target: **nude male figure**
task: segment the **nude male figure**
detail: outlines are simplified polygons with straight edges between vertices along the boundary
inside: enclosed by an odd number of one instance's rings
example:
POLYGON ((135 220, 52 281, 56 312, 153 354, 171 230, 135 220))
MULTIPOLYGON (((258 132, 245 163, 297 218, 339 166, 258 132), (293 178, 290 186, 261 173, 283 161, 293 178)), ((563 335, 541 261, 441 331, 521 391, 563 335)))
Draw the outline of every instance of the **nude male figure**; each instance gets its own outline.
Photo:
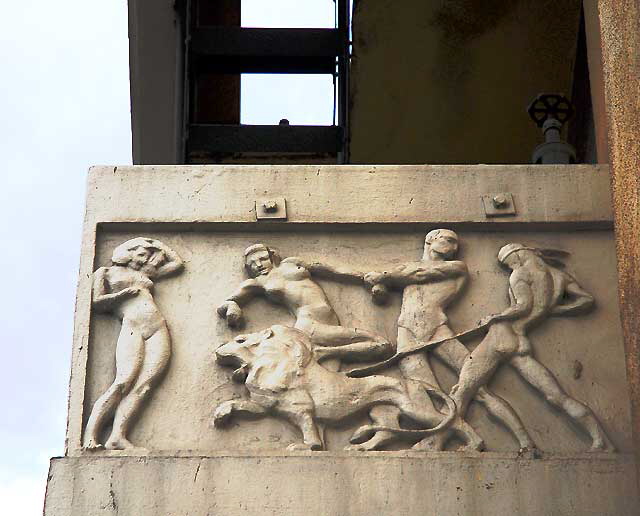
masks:
POLYGON ((314 276, 363 281, 363 274, 348 270, 342 270, 319 263, 308 263, 299 258, 291 257, 282 259, 276 251, 262 244, 255 244, 246 249, 244 253, 246 271, 250 278, 243 282, 236 291, 223 302, 218 309, 219 316, 226 318, 230 326, 238 325, 242 317, 242 306, 256 296, 263 295, 271 302, 285 306, 296 318, 294 327, 308 334, 314 347, 314 354, 328 369, 335 370, 340 366, 337 360, 348 361, 371 361, 386 358, 395 352, 394 345, 386 339, 365 330, 343 326, 320 285, 314 281, 314 276))
MULTIPOLYGON (((468 271, 464 262, 455 259, 458 250, 459 240, 455 232, 445 229, 436 229, 426 234, 423 258, 419 261, 407 263, 389 271, 367 273, 364 281, 371 286, 381 285, 390 289, 401 290, 403 294, 401 313, 398 322, 397 352, 410 349, 422 343, 445 338, 454 335, 448 324, 448 318, 445 312, 446 308, 459 294, 468 279, 468 271)), ((482 386, 474 392, 475 399, 484 405, 488 412, 506 426, 518 440, 521 450, 533 450, 536 446, 516 413, 506 401, 482 386)), ((399 367, 405 377, 424 381, 436 386, 440 386, 429 364, 427 353, 413 353, 400 361, 399 367)), ((429 351, 457 373, 461 370, 469 354, 469 350, 458 339, 451 339, 429 351)), ((444 432, 416 444, 416 448, 428 448, 443 449, 450 434, 444 432)), ((476 443, 479 449, 484 443, 476 443)))
POLYGON ((465 361, 459 376, 459 382, 451 391, 462 418, 466 412, 469 403, 475 395, 491 378, 502 363, 508 362, 524 380, 540 392, 551 405, 564 412, 589 434, 592 440, 591 451, 613 451, 613 447, 593 413, 587 406, 566 394, 550 370, 535 359, 531 343, 527 335, 529 329, 552 316, 584 313, 595 305, 593 297, 580 286, 574 278, 553 264, 561 264, 549 251, 528 247, 518 243, 511 243, 502 247, 498 254, 499 262, 512 270, 509 280, 510 306, 501 313, 489 316, 482 322, 490 325, 487 335, 465 361))

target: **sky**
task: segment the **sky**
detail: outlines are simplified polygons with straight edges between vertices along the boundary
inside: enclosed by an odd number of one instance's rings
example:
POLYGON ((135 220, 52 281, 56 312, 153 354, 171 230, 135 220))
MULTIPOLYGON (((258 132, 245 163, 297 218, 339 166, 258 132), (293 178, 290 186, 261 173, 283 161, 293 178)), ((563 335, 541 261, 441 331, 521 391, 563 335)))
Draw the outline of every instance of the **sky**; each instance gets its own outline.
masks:
MULTIPOLYGON (((0 26, 0 164, 0 267, 4 296, 0 297, 2 359, 0 370, 0 515, 29 516, 41 515, 50 457, 63 455, 75 296, 78 268, 86 173, 91 164, 131 165, 131 144, 126 0, 66 0, 54 3, 48 0, 23 0, 4 4, 0 26)), ((286 117, 293 124, 331 124, 334 90, 330 76, 282 76, 248 75, 242 77, 241 114, 242 123, 273 124, 286 117)), ((330 0, 242 0, 242 26, 285 27, 334 27, 334 3, 330 0)))

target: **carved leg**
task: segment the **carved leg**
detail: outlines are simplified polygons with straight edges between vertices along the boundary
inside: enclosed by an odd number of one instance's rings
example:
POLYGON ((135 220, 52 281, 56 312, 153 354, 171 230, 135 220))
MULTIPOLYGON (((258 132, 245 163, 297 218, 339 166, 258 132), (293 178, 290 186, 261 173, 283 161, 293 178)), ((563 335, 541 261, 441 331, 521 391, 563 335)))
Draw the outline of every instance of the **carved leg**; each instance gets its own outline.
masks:
POLYGON ((213 423, 215 427, 224 427, 230 420, 233 414, 237 414, 249 417, 258 417, 267 415, 267 410, 260 405, 252 401, 244 400, 230 400, 222 403, 215 409, 213 417, 213 423))
POLYGON ((587 432, 591 436, 592 442, 591 451, 614 451, 614 448, 595 416, 588 406, 567 395, 551 372, 543 365, 531 356, 526 355, 513 357, 510 363, 526 381, 542 393, 550 404, 563 411, 587 432))
POLYGON ((398 438, 397 434, 389 431, 377 431, 367 440, 363 442, 358 442, 372 434, 370 428, 375 425, 400 428, 398 418, 401 412, 397 407, 391 406, 379 405, 372 408, 369 414, 373 423, 372 425, 366 425, 356 430, 350 439, 351 445, 346 446, 344 450, 355 451, 366 451, 377 450, 394 441, 398 438))
POLYGON ((288 449, 293 450, 323 450, 323 444, 319 434, 318 429, 313 417, 313 413, 310 411, 304 411, 293 413, 290 412, 285 414, 289 420, 299 428, 303 436, 303 443, 296 443, 289 445, 288 449))
MULTIPOLYGON (((475 400, 483 405, 491 417, 495 419, 505 426, 516 438, 519 444, 521 450, 536 450, 537 446, 528 433, 518 415, 508 402, 490 391, 485 386, 478 389, 475 400)), ((459 373, 470 353, 466 346, 457 339, 445 342, 433 350, 433 354, 452 369, 459 373)), ((438 337, 443 337, 447 335, 438 335, 438 337)))
POLYGON ((367 331, 351 328, 314 323, 309 333, 315 346, 314 351, 318 361, 334 358, 338 358, 346 362, 354 362, 380 360, 391 356, 396 348, 388 340, 367 331))
POLYGON ((141 368, 135 383, 116 409, 112 432, 105 445, 107 449, 125 449, 133 447, 127 438, 128 428, 133 418, 147 396, 156 380, 166 368, 170 360, 171 350, 170 338, 167 328, 165 327, 160 329, 144 343, 144 356, 141 368))
POLYGON ((485 448, 485 444, 483 440, 469 424, 461 418, 457 418, 450 428, 455 432, 458 437, 461 438, 464 443, 463 449, 469 451, 481 451, 485 448))
MULTIPOLYGON (((405 378, 425 382, 437 387, 441 387, 431 367, 426 353, 417 353, 403 358, 399 363, 399 367, 402 373, 405 378)), ((443 450, 451 435, 450 431, 446 430, 429 436, 414 445, 413 449, 438 451, 443 450)), ((398 348, 402 349, 415 346, 417 341, 411 332, 401 326, 398 330, 398 348)), ((419 396, 425 396, 429 398, 428 402, 433 412, 439 412, 425 391, 420 387, 420 393, 415 393, 419 396)), ((442 335, 443 338, 448 335, 442 335)))
MULTIPOLYGON (((497 335, 492 332, 493 326, 488 334, 473 352, 466 359, 460 373, 458 383, 452 388, 451 395, 455 402, 461 417, 465 416, 469 404, 476 395, 479 389, 487 384, 500 364, 508 355, 496 349, 502 344, 497 339, 497 335)), ((507 334, 503 333, 502 337, 509 340, 503 347, 516 350, 518 346, 517 337, 513 334, 507 334)))
POLYGON ((144 342, 141 335, 128 327, 123 325, 116 346, 116 376, 113 383, 103 395, 95 402, 85 430, 84 445, 86 449, 98 449, 103 446, 99 442, 99 435, 106 418, 112 414, 124 396, 130 389, 136 378, 142 364, 144 349, 144 342))
POLYGON ((527 431, 519 417, 515 411, 507 401, 491 392, 483 386, 477 391, 476 400, 484 405, 490 415, 505 425, 512 433, 518 441, 521 451, 530 451, 535 452, 537 446, 527 431))
MULTIPOLYGON (((403 376, 408 379, 420 381, 428 383, 436 387, 440 387, 438 380, 432 370, 428 359, 425 353, 416 353, 404 358, 400 361, 399 366, 403 376)), ((445 446, 451 435, 450 430, 443 430, 442 432, 426 437, 412 447, 417 450, 428 450, 437 451, 444 450, 445 446)), ((439 412, 428 394, 424 393, 424 388, 420 387, 411 394, 423 398, 427 398, 423 401, 430 405, 430 410, 435 413, 439 412)), ((404 328, 399 328, 398 336, 400 339, 401 330, 408 333, 404 328)))
MULTIPOLYGON (((455 434, 464 442, 466 450, 480 451, 485 448, 484 441, 475 431, 463 418, 459 413, 455 413, 455 417, 450 425, 442 430, 419 441, 413 448, 417 450, 431 450, 435 451, 444 450, 447 442, 450 438, 452 434, 455 434)), ((417 421, 421 421, 421 415, 423 421, 430 426, 434 426, 442 422, 447 415, 437 411, 429 414, 424 411, 425 404, 421 407, 415 403, 421 399, 418 393, 418 389, 424 393, 422 396, 429 397, 424 391, 423 385, 409 384, 409 389, 411 393, 410 399, 412 403, 406 406, 402 406, 404 413, 409 417, 417 421), (423 415, 428 414, 426 418, 423 415)), ((449 410, 455 410, 452 405, 449 410)))
POLYGON ((403 358, 399 362, 399 368, 405 378, 425 382, 437 387, 439 387, 438 381, 434 374, 427 357, 425 353, 416 353, 403 358))

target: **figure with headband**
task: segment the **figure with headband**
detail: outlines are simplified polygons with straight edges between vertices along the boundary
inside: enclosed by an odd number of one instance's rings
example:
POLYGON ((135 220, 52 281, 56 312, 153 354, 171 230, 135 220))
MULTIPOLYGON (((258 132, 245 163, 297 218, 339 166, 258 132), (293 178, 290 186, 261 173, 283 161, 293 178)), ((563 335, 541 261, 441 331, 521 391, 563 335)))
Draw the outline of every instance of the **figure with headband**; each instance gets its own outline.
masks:
POLYGON ((480 325, 488 326, 488 333, 475 350, 470 354, 461 370, 458 383, 453 387, 451 395, 456 403, 461 417, 465 415, 469 404, 480 388, 488 383, 500 365, 507 362, 517 371, 524 380, 540 392, 549 403, 566 414, 590 435, 592 442, 591 451, 613 451, 613 447, 591 409, 568 395, 562 388, 551 371, 535 359, 530 341, 527 334, 530 328, 543 322, 550 316, 582 314, 594 306, 594 298, 579 285, 576 279, 562 269, 564 265, 560 259, 569 255, 563 251, 527 247, 518 243, 510 243, 499 249, 498 262, 512 270, 509 280, 510 306, 499 314, 490 315, 481 321, 480 325))
MULTIPOLYGON (((426 234, 422 259, 404 264, 388 271, 372 272, 365 275, 365 281, 372 289, 374 300, 382 301, 388 290, 402 291, 402 304, 398 325, 397 348, 399 354, 428 342, 441 340, 451 337, 429 351, 456 373, 460 371, 469 355, 469 350, 455 336, 449 325, 446 309, 459 295, 468 280, 468 270, 464 262, 457 259, 460 238, 454 231, 447 229, 435 229, 426 234)), ((507 401, 490 392, 485 386, 480 386, 474 394, 476 401, 482 403, 490 414, 508 428, 517 439, 521 450, 535 450, 535 445, 518 416, 507 401)), ((433 373, 426 351, 409 354, 399 360, 399 368, 405 377, 423 381, 435 386, 440 384, 433 373)), ((441 432, 418 443, 414 448, 442 450, 452 433, 441 432)), ((483 442, 475 441, 475 447, 483 448, 483 442)), ((383 439, 384 435, 379 431, 378 438, 383 439)), ((394 438, 389 432, 385 437, 394 438)))
POLYGON ((104 446, 108 449, 127 449, 135 447, 127 438, 128 427, 143 401, 166 368, 171 355, 171 341, 166 322, 153 297, 154 280, 179 272, 183 269, 183 262, 177 253, 161 242, 150 238, 137 237, 123 243, 114 250, 112 257, 113 266, 100 268, 94 273, 92 299, 93 308, 100 312, 113 313, 121 320, 122 324, 115 351, 116 373, 113 383, 95 402, 84 433, 84 448, 89 449, 99 449, 103 447, 99 440, 101 431, 108 417, 115 412, 111 433, 104 446))
POLYGON ((314 281, 314 277, 322 277, 334 279, 346 279, 363 283, 363 273, 333 267, 318 263, 309 263, 294 257, 282 259, 277 251, 260 243, 247 248, 244 253, 245 267, 249 278, 241 284, 239 288, 218 307, 218 314, 227 320, 229 326, 237 326, 241 324, 243 306, 256 296, 263 295, 271 302, 285 306, 296 318, 294 327, 305 332, 310 336, 316 358, 329 369, 336 370, 340 365, 339 360, 350 362, 375 360, 386 358, 394 353, 395 348, 388 340, 365 330, 342 326, 340 321, 321 286, 314 281))

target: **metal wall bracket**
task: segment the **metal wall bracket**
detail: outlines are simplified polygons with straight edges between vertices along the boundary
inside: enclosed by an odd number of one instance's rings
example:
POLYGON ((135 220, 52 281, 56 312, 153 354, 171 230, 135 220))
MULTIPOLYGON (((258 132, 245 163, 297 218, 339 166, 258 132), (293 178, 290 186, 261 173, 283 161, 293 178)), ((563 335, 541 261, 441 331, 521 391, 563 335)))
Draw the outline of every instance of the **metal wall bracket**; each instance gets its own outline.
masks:
POLYGON ((255 203, 256 220, 272 219, 287 220, 286 202, 285 198, 271 198, 269 199, 258 199, 255 203))
POLYGON ((507 192, 500 192, 500 193, 485 195, 482 196, 482 202, 486 218, 492 217, 511 216, 516 215, 516 211, 513 197, 511 193, 507 192))

